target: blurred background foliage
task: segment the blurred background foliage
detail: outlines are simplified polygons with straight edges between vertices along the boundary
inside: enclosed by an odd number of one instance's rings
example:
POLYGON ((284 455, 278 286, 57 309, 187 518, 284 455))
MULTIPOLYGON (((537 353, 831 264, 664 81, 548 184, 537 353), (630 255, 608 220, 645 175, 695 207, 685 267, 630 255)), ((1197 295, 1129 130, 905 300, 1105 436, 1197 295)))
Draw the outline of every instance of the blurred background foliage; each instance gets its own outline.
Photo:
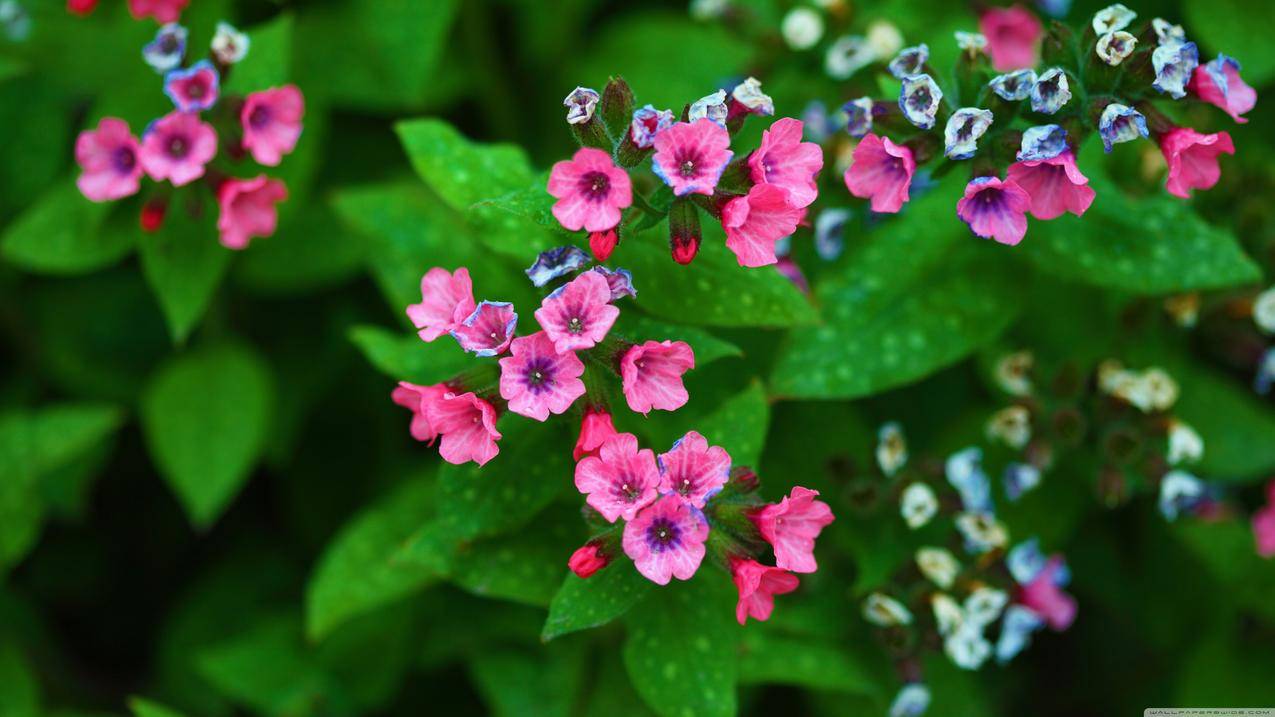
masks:
MULTIPOLYGON (((616 417, 657 446, 694 427, 760 468, 765 495, 775 500, 797 482, 823 490, 839 517, 819 545, 821 568, 763 624, 734 625, 727 577, 719 572, 661 590, 614 569, 597 575, 615 601, 585 600, 564 562, 587 536, 567 459, 575 426, 507 421, 501 456, 484 471, 445 465, 407 435, 407 416, 387 399, 394 380, 441 380, 462 364, 458 349, 418 342, 402 314, 428 266, 469 264, 481 293, 529 305, 535 298, 519 271, 559 236, 487 199, 533 188, 549 165, 573 150, 560 101, 570 89, 624 75, 642 103, 678 108, 732 79, 756 73, 787 117, 819 98, 831 107, 859 94, 821 74, 819 56, 788 54, 776 35, 748 38, 689 16, 685 3, 564 0, 193 1, 182 17, 198 47, 223 17, 251 33, 253 50, 232 78, 246 89, 295 81, 306 94, 305 134, 280 171, 291 189, 277 234, 235 254, 215 243, 211 219, 173 210, 157 235, 137 230, 141 198, 94 206, 74 191, 73 138, 106 114, 142 127, 168 104, 138 53, 156 29, 107 0, 88 18, 73 17, 58 0, 19 0, 32 16, 28 39, 0 42, 0 329, 5 367, 0 395, 0 715, 271 715, 420 714, 576 715, 883 714, 899 683, 858 613, 858 598, 906 560, 915 546, 893 511, 857 512, 841 466, 868 463, 879 422, 901 420, 916 451, 938 455, 976 438, 996 403, 985 366, 1002 350, 1026 347, 1052 359, 1166 365, 1183 385, 1181 412, 1207 440, 1203 477, 1231 482, 1255 506, 1261 480, 1275 470, 1275 407, 1252 396, 1247 373, 1215 360, 1205 338, 1173 327, 1158 306, 1164 294, 1257 286, 1275 267, 1275 109, 1261 100, 1247 125, 1228 127, 1238 149, 1217 187, 1186 204, 1164 197, 1141 152, 1122 146, 1093 176, 1100 200, 1085 218, 1035 225, 1015 252, 972 239, 951 213, 958 186, 946 181, 896 219, 850 232, 846 257, 820 264, 800 232, 793 251, 817 289, 809 300, 772 269, 742 270, 711 235, 691 268, 673 265, 658 231, 625 240, 614 261, 634 271, 641 311, 625 311, 632 333, 686 337, 700 357, 686 410, 648 420, 616 417)), ((1070 556, 1081 615, 1070 633, 1045 635, 1011 666, 964 674, 938 656, 926 667, 938 715, 1111 715, 1171 704, 1253 706, 1275 704, 1275 564, 1257 558, 1245 522, 1164 524, 1147 494, 1109 511, 1094 499, 1093 457, 1078 455, 1006 519, 1070 556)), ((1141 0, 1137 12, 1181 21, 1209 58, 1220 50, 1239 58, 1261 98, 1275 76, 1271 5, 1263 0, 1141 0)), ((846 1, 851 28, 886 19, 951 67, 953 29, 975 29, 974 9, 951 0, 846 1)), ((790 2, 749 0, 745 4, 775 28, 790 2)), ((835 173, 825 171, 823 206, 851 205, 835 173)), ((1070 18, 1086 18, 1102 3, 1078 0, 1070 18)))

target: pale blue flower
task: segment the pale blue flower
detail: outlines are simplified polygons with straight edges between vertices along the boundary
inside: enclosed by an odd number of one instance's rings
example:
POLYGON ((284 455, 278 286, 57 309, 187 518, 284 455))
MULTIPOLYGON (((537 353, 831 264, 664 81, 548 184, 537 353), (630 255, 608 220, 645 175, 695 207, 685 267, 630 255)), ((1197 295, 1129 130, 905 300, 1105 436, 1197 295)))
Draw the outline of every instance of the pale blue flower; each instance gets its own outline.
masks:
POLYGON ((1006 611, 1001 626, 1001 630, 996 646, 996 658, 998 663, 1005 664, 1011 660, 1030 644, 1032 634, 1041 629, 1044 625, 1043 619, 1031 609, 1021 605, 1011 605, 1006 611))
POLYGON ((903 78, 899 100, 899 105, 905 117, 914 125, 925 130, 933 128, 936 114, 941 102, 943 94, 936 82, 927 74, 919 74, 903 78))
POLYGON ((600 100, 600 94, 595 90, 584 87, 576 87, 563 101, 563 106, 569 109, 565 120, 570 124, 583 124, 588 122, 593 116, 597 105, 600 100))
POLYGON ((1157 76, 1151 85, 1159 92, 1164 93, 1176 99, 1182 99, 1186 94, 1186 87, 1199 63, 1198 49, 1195 43, 1187 42, 1179 44, 1161 44, 1152 52, 1152 61, 1157 76))
POLYGON ((1159 496, 1159 509, 1166 520, 1171 521, 1176 520, 1179 515, 1196 507, 1207 496, 1203 481, 1182 470, 1173 470, 1165 474, 1161 480, 1159 496))
POLYGON ((965 511, 992 513, 990 481, 982 467, 982 450, 977 447, 970 447, 949 456, 946 461, 945 470, 947 481, 959 492, 965 511))
POLYGON ((990 89, 998 96, 1007 101, 1015 102, 1027 99, 1031 94, 1032 88, 1037 79, 1035 71, 1031 69, 1021 69, 997 76, 989 82, 990 89))
POLYGON ((1111 103, 1104 109, 1099 122, 1099 133, 1102 139, 1105 151, 1111 153, 1113 145, 1147 137, 1148 133, 1145 117, 1139 112, 1125 105, 1117 103, 1111 103))
POLYGON ((1011 501, 1017 501, 1021 496, 1037 487, 1041 481, 1041 470, 1035 466, 1027 463, 1015 463, 1007 465, 1002 476, 1004 488, 1007 498, 1011 501))
POLYGON ((142 53, 144 61, 158 72, 163 74, 180 66, 186 49, 188 30, 175 22, 161 26, 153 40, 143 47, 142 53))
POLYGON ((1053 114, 1059 111, 1071 98, 1068 79, 1063 69, 1054 67, 1048 70, 1038 76, 1030 91, 1031 106, 1033 111, 1046 114, 1053 114))
POLYGON ((925 713, 929 706, 931 699, 931 693, 927 686, 921 683, 909 683, 902 687, 894 699, 889 709, 889 717, 919 717, 925 713))
POLYGON ((1014 546, 1008 553, 1006 557, 1006 565, 1014 580, 1021 585, 1026 585, 1036 578, 1040 571, 1046 567, 1047 559, 1040 549, 1038 538, 1033 537, 1014 546))
POLYGON ((901 80, 908 76, 922 73, 925 64, 929 57, 929 48, 924 42, 916 46, 903 49, 888 65, 889 72, 896 78, 901 80))
POLYGON ((874 118, 875 108, 873 100, 868 97, 861 97, 843 104, 842 110, 847 116, 846 130, 849 135, 856 138, 862 138, 872 131, 874 118))
POLYGON ((950 116, 944 131, 945 145, 944 155, 950 159, 961 160, 973 157, 977 150, 977 143, 994 122, 994 115, 990 110, 966 107, 959 109, 950 116))
POLYGON ((590 260, 589 255, 579 248, 573 245, 552 248, 539 254, 536 260, 525 272, 535 286, 540 287, 544 286, 554 279, 572 272, 588 264, 590 260))

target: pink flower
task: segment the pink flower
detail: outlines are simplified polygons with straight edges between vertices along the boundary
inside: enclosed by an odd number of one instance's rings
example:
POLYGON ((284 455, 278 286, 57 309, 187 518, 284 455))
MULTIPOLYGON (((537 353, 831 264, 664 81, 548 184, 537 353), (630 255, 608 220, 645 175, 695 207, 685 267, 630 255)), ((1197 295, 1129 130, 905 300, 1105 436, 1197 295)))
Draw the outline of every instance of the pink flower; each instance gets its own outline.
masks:
POLYGON ((282 156, 293 151, 302 132, 302 120, 304 113, 304 99, 300 90, 294 85, 288 85, 248 94, 240 113, 243 131, 243 145, 258 163, 269 166, 276 166, 281 162, 282 156))
POLYGON ((619 517, 631 522, 639 510, 656 500, 660 476, 654 453, 649 449, 639 449, 637 438, 628 432, 612 436, 603 442, 597 456, 586 456, 576 465, 575 484, 578 490, 587 496, 586 502, 610 522, 615 522, 619 517))
POLYGON ((790 496, 784 498, 777 504, 766 505, 751 517, 764 538, 774 547, 777 567, 799 573, 813 573, 818 569, 813 553, 814 543, 823 528, 835 520, 830 508, 826 503, 814 499, 819 495, 817 491, 798 486, 792 489, 790 496))
POLYGON ((773 611, 775 595, 789 593, 797 589, 800 581, 796 575, 776 567, 765 566, 752 559, 743 559, 731 557, 730 564, 733 579, 739 593, 739 598, 736 609, 736 616, 739 624, 744 625, 748 617, 761 621, 767 620, 773 611))
POLYGON ((912 152, 908 147, 894 144, 891 140, 869 133, 856 146, 853 153, 853 162, 844 175, 845 184, 852 195, 861 198, 870 198, 872 211, 882 213, 897 213, 905 202, 909 201, 909 189, 916 167, 912 152))
POLYGON ((634 561, 636 569, 644 576, 657 584, 667 585, 672 577, 689 580, 697 570, 705 554, 704 544, 709 532, 709 526, 701 513, 675 496, 666 495, 644 509, 625 525, 622 542, 625 553, 634 561))
POLYGON ((1060 557, 1052 557, 1033 579, 1021 589, 1020 602, 1042 617, 1049 626, 1056 631, 1066 630, 1075 619, 1077 608, 1074 598, 1062 591, 1058 584, 1058 579, 1064 563, 1060 557))
POLYGON ((591 576, 609 564, 611 558, 601 548, 591 542, 574 551, 568 562, 569 569, 579 577, 585 579, 591 576))
POLYGON ((513 339, 518 316, 510 302, 481 301, 469 316, 457 324, 450 332, 464 350, 480 357, 489 357, 501 354, 508 348, 513 339))
POLYGON ((501 359, 500 395, 509 402, 509 409, 519 414, 540 421, 545 421, 550 413, 562 414, 586 391, 580 377, 584 371, 584 365, 574 352, 558 353, 551 339, 542 331, 531 335, 514 339, 510 347, 511 356, 501 359))
POLYGON ((1267 485, 1267 505, 1255 512, 1252 518, 1252 526, 1256 543, 1257 554, 1265 559, 1275 557, 1275 480, 1267 485))
POLYGON ((653 409, 673 411, 684 405, 690 398, 681 378, 685 372, 694 367, 694 355, 690 346, 684 342, 665 341, 659 342, 651 340, 633 346, 624 353, 620 365, 623 392, 630 409, 636 412, 646 414, 653 409))
POLYGON ((1160 146, 1169 167, 1166 188, 1169 193, 1182 198, 1189 198, 1192 189, 1209 189, 1219 181, 1221 172, 1217 157, 1223 153, 1234 155, 1235 149, 1229 133, 1201 134, 1190 128, 1174 128, 1160 137, 1160 146))
POLYGON ((83 172, 77 179, 77 186, 85 197, 94 202, 115 200, 138 192, 142 168, 139 162, 139 143, 131 133, 128 124, 121 119, 108 117, 101 119, 96 130, 87 130, 80 133, 75 144, 75 157, 83 172))
POLYGON ((437 437, 438 433, 431 425, 426 414, 426 407, 430 402, 438 399, 451 390, 444 384, 439 384, 428 386, 422 386, 406 382, 400 382, 391 395, 393 402, 412 411, 413 415, 410 427, 410 434, 416 440, 432 444, 437 437))
POLYGON ((659 456, 661 492, 678 496, 697 509, 702 509, 709 498, 723 487, 729 478, 731 463, 730 455, 720 446, 710 446, 704 436, 691 430, 674 443, 670 451, 659 456))
POLYGON ((758 267, 776 263, 775 244, 779 239, 791 235, 804 217, 804 210, 794 206, 788 200, 788 192, 774 184, 754 184, 746 196, 731 199, 722 209, 722 224, 727 236, 726 245, 735 254, 740 265, 746 267, 758 267))
POLYGON ((182 11, 187 5, 190 0, 128 0, 129 10, 134 19, 142 19, 149 16, 154 18, 160 24, 176 22, 179 18, 182 11))
POLYGON ((973 179, 966 186, 964 197, 957 202, 957 214, 977 236, 993 239, 1002 244, 1015 245, 1021 241, 1025 234, 1027 226, 1026 215, 1031 206, 1031 196, 1012 180, 1001 180, 996 177, 985 176, 973 179))
POLYGON ((585 409, 581 424, 580 434, 573 450, 573 460, 578 461, 585 456, 596 456, 601 445, 608 439, 618 434, 614 427, 611 414, 603 407, 590 406, 585 409))
POLYGON ((1095 199, 1095 192, 1088 184, 1088 180, 1077 167, 1074 155, 1069 149, 1050 159, 1018 161, 1008 168, 1007 181, 1017 185, 1030 196, 1030 213, 1036 218, 1042 220, 1054 219, 1067 211, 1081 217, 1095 199))
POLYGON ((176 186, 184 185, 204 175, 206 164, 216 155, 218 143, 217 135, 211 126, 201 121, 197 114, 174 111, 156 121, 143 136, 139 157, 142 167, 151 178, 157 181, 168 179, 176 186))
POLYGON ((621 219, 621 211, 632 204, 631 182, 625 170, 615 165, 608 153, 595 148, 584 147, 578 150, 570 161, 559 161, 552 167, 547 187, 549 193, 558 199, 551 209, 554 216, 567 230, 576 231, 603 232, 617 226, 621 219))
POLYGON ((679 122, 657 134, 654 140, 655 151, 652 169, 673 191, 678 196, 694 193, 712 195, 719 179, 734 154, 729 150, 730 136, 727 130, 705 117, 690 123, 679 122))
POLYGON ((429 424, 441 437, 439 452, 444 460, 457 465, 472 461, 482 466, 499 453, 497 442, 502 436, 496 428, 497 415, 494 406, 470 392, 459 394, 449 392, 423 404, 429 424))
POLYGON ((1034 14, 1021 6, 1016 5, 1006 8, 992 8, 983 13, 980 18, 979 27, 987 42, 986 49, 995 69, 1000 72, 1033 67, 1037 64, 1038 43, 1042 30, 1041 24, 1034 14))
POLYGON ((260 175, 252 179, 228 179, 217 189, 220 212, 217 225, 220 233, 220 242, 227 248, 244 249, 252 237, 268 237, 274 233, 277 223, 277 203, 287 199, 288 193, 283 182, 260 175))
POLYGON ((174 69, 165 76, 164 91, 173 102, 177 109, 182 112, 198 112, 212 107, 218 99, 220 90, 218 72, 209 60, 201 60, 187 69, 174 69))
POLYGON ((1224 110, 1238 123, 1247 123, 1247 119, 1241 116, 1254 108, 1256 101, 1256 91, 1242 80, 1239 74, 1239 64, 1234 59, 1220 54, 1215 60, 1196 67, 1189 88, 1203 100, 1224 110))
POLYGON ((599 273, 589 271, 581 274, 546 297, 541 307, 534 312, 534 316, 553 342, 559 353, 591 348, 604 339, 619 314, 619 309, 609 304, 611 293, 607 279, 599 273))
POLYGON ((753 182, 772 184, 785 189, 788 193, 790 203, 797 208, 806 207, 814 201, 818 193, 815 179, 823 164, 822 150, 818 144, 811 142, 802 142, 803 122, 788 117, 776 121, 763 133, 760 147, 747 159, 753 182))
POLYGON ((418 334, 423 341, 430 342, 458 327, 476 309, 473 297, 472 284, 468 270, 463 266, 452 273, 438 266, 427 271, 421 280, 422 302, 406 307, 406 314, 418 330, 418 334))

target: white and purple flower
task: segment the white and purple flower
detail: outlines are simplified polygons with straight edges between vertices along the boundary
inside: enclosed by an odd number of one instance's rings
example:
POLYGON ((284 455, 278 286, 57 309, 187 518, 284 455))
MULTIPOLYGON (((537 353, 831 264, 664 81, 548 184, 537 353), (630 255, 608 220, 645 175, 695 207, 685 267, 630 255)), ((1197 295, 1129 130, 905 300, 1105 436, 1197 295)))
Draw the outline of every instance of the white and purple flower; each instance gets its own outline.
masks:
POLYGON ((146 63, 160 73, 165 73, 180 66, 185 53, 188 35, 187 28, 175 23, 171 23, 161 26, 153 40, 143 47, 142 54, 146 63))
POLYGON ((993 92, 1004 100, 1014 102, 1021 101, 1029 97, 1038 77, 1033 69, 1021 69, 999 75, 991 80, 988 85, 993 92))
POLYGON ((1182 99, 1186 94, 1186 88, 1199 64, 1198 47, 1192 42, 1160 44, 1152 53, 1152 61, 1157 76, 1151 85, 1159 92, 1167 94, 1176 99, 1182 99))
POLYGON ((897 56, 891 60, 888 66, 889 72, 897 79, 901 80, 909 76, 922 73, 929 56, 929 48, 925 43, 901 50, 897 56))
POLYGON ((1110 103, 1104 110, 1099 121, 1099 133, 1102 139, 1105 151, 1109 154, 1115 144, 1127 142, 1142 138, 1148 137, 1148 131, 1145 117, 1139 112, 1128 106, 1117 103, 1110 103))
POLYGON ((1030 90, 1031 107, 1033 111, 1045 114, 1053 114, 1059 111, 1072 97, 1067 76, 1061 68, 1054 67, 1040 74, 1030 90))
POLYGON ((549 249, 539 254, 535 262, 529 267, 524 272, 536 287, 542 287, 557 278, 575 271, 588 264, 590 260, 588 253, 573 245, 567 245, 549 249))
POLYGON ((994 120, 994 115, 990 110, 966 107, 959 109, 950 116, 944 130, 945 149, 943 154, 950 159, 961 160, 973 157, 977 151, 977 142, 991 126, 994 120))
POLYGON ((1017 161, 1038 160, 1052 159, 1068 149, 1067 140, 1067 132, 1057 123, 1030 127, 1023 132, 1020 149, 1016 156, 1017 161))
POLYGON ((600 95, 596 90, 578 86, 564 98, 563 105, 567 110, 566 120, 568 124, 583 124, 588 122, 592 119, 597 105, 600 100, 600 95))
POLYGON ((874 120, 875 108, 873 100, 869 97, 860 97, 860 98, 847 102, 842 107, 842 111, 846 113, 847 117, 846 131, 852 137, 860 139, 867 135, 872 129, 874 120))
POLYGON ((936 114, 943 96, 942 91, 934 80, 927 74, 919 74, 903 78, 899 101, 900 108, 907 119, 918 128, 928 130, 934 126, 936 114))

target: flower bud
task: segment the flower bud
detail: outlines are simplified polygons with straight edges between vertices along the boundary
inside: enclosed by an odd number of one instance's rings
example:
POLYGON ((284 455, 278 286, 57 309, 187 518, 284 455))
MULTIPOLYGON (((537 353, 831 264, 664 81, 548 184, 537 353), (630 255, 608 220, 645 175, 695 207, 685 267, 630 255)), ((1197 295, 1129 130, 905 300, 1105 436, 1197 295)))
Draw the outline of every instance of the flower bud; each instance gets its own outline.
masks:
POLYGON ((573 552, 568 562, 568 566, 578 577, 585 579, 591 576, 609 564, 611 556, 605 552, 600 545, 591 541, 573 552))
POLYGON ((635 101, 634 95, 628 84, 620 77, 611 77, 603 91, 600 104, 600 112, 607 131, 613 139, 622 139, 628 131, 633 114, 635 101))
POLYGON ((673 202, 669 212, 670 246, 672 256, 677 263, 685 265, 690 263, 698 252, 702 238, 702 234, 698 212, 694 204, 684 198, 679 198, 673 202))
POLYGON ((591 232, 589 235, 589 246, 595 258, 598 262, 605 262, 619 242, 618 230, 618 226, 602 232, 591 232))
POLYGON ((732 468, 730 475, 730 481, 729 485, 738 493, 743 494, 754 492, 759 486, 759 479, 755 471, 749 467, 741 466, 737 466, 732 468))
POLYGON ((573 459, 578 461, 587 455, 595 455, 599 447, 609 438, 617 433, 612 420, 611 414, 603 406, 588 406, 585 411, 581 424, 579 437, 573 451, 573 459))
POLYGON ((167 209, 167 203, 165 200, 156 198, 146 202, 141 211, 139 221, 141 229, 145 232, 149 233, 153 233, 157 231, 162 227, 165 217, 167 209))

